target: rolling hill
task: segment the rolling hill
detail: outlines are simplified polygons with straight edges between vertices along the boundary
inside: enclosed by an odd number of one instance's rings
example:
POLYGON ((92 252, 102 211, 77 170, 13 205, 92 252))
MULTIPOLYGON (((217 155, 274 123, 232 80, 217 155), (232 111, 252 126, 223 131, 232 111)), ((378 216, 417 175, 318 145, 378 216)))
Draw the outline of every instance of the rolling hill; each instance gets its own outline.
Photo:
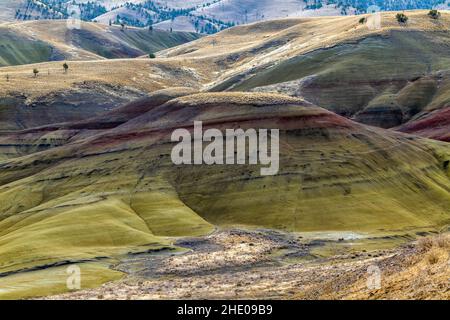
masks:
POLYGON ((445 32, 439 33, 392 31, 388 35, 368 37, 354 44, 344 44, 328 49, 324 49, 290 59, 273 67, 263 71, 235 86, 233 90, 242 91, 255 89, 259 91, 275 91, 299 95, 317 104, 344 116, 353 117, 356 121, 380 127, 391 128, 402 124, 421 111, 430 107, 437 108, 444 107, 449 100, 441 101, 440 105, 433 102, 439 97, 439 82, 449 80, 437 72, 450 68, 450 60, 447 54, 450 40, 445 32))
POLYGON ((381 15, 382 24, 380 29, 370 29, 353 17, 343 17, 277 20, 265 23, 257 23, 224 31, 217 36, 208 37, 161 53, 164 57, 208 58, 224 70, 214 81, 206 85, 206 89, 212 91, 246 91, 275 92, 302 97, 324 108, 366 124, 387 128, 397 127, 435 110, 447 107, 450 103, 448 86, 450 61, 447 53, 450 43, 446 29, 450 16, 446 11, 438 21, 432 19, 423 11, 408 12, 410 20, 406 26, 399 25, 395 18, 395 13, 385 13, 381 15), (251 34, 251 41, 243 41, 248 38, 251 34))
POLYGON ((0 76, 2 83, 0 87, 0 133, 16 131, 55 123, 81 120, 106 112, 127 102, 144 97, 151 92, 169 87, 180 87, 187 86, 198 89, 201 85, 199 80, 206 77, 210 70, 196 71, 193 64, 188 61, 182 65, 176 61, 164 61, 157 59, 112 59, 108 60, 76 61, 68 61, 69 69, 65 74, 61 62, 52 62, 29 65, 0 68, 0 76), (40 71, 37 77, 32 76, 34 67, 40 71), (10 80, 4 80, 8 76, 10 80))
MULTIPOLYGON (((10 76, 10 80, 0 89, 0 93, 8 101, 16 101, 21 92, 25 94, 26 105, 42 100, 42 96, 52 92, 58 102, 61 90, 71 88, 76 93, 83 82, 93 84, 89 90, 95 92, 97 87, 113 84, 118 86, 116 96, 131 89, 139 91, 139 95, 169 86, 188 86, 209 91, 250 91, 275 92, 302 97, 315 104, 362 123, 387 128, 396 128, 436 110, 447 107, 449 103, 449 60, 448 55, 449 39, 445 29, 450 17, 447 12, 443 12, 439 20, 432 20, 425 11, 408 12, 409 23, 402 27, 395 19, 395 13, 382 13, 382 29, 370 29, 355 17, 334 17, 275 20, 232 28, 215 35, 199 39, 174 48, 161 51, 156 60, 145 59, 123 60, 111 62, 72 62, 69 75, 61 74, 61 66, 57 63, 40 65, 41 71, 38 79, 32 79, 32 67, 1 68, 1 77, 10 76), (50 70, 50 75, 44 75, 46 70, 50 70)), ((73 44, 70 52, 65 45, 63 22, 51 22, 55 30, 52 37, 43 30, 44 22, 28 22, 34 29, 21 28, 23 33, 34 34, 42 40, 32 44, 37 47, 33 52, 42 52, 55 55, 45 43, 52 43, 51 47, 84 59, 105 59, 94 53, 95 47, 87 50, 91 43, 79 41, 73 44)), ((96 101, 113 100, 105 104, 104 110, 124 102, 103 90, 96 101)), ((131 29, 123 32, 112 26, 121 37, 134 32, 151 32, 131 29)), ((105 27, 90 23, 86 28, 100 29, 99 35, 105 27)), ((49 121, 36 123, 32 126, 46 125, 49 121)), ((15 128, 30 128, 30 125, 20 125, 15 128)), ((77 120, 69 117, 60 121, 77 120)))
POLYGON ((62 55, 58 56, 58 52, 52 48, 49 44, 39 40, 34 40, 17 34, 14 30, 10 30, 5 28, 0 28, 0 45, 2 49, 0 55, 0 66, 16 65, 61 59, 63 58, 62 55))
MULTIPOLYGON (((424 10, 407 13, 410 18, 408 25, 402 26, 395 20, 395 13, 382 13, 382 29, 371 30, 354 17, 336 17, 275 20, 232 28, 215 35, 199 39, 174 48, 161 51, 158 55, 161 59, 143 59, 108 61, 72 62, 69 75, 62 74, 61 66, 56 63, 39 65, 41 72, 37 79, 32 79, 32 67, 1 68, 1 76, 10 78, 0 90, 4 104, 32 105, 44 101, 48 104, 47 94, 51 93, 54 101, 67 106, 61 99, 61 90, 71 89, 73 94, 87 90, 93 95, 99 90, 96 100, 104 111, 133 98, 143 96, 147 92, 171 86, 187 86, 208 91, 251 91, 274 92, 298 96, 327 109, 362 123, 387 128, 397 128, 437 110, 447 107, 449 103, 450 60, 447 55, 449 39, 444 26, 449 23, 450 15, 443 11, 439 20, 432 20, 424 10), (123 93, 130 98, 117 100, 123 93)), ((54 56, 64 52, 79 59, 105 59, 94 52, 104 50, 93 47, 91 41, 84 42, 72 35, 65 38, 63 23, 54 21, 44 31, 44 22, 31 22, 9 26, 7 30, 21 27, 22 34, 33 35, 42 40, 37 42, 31 42, 36 53, 25 57, 32 58, 41 54, 54 56), (70 51, 65 43, 72 43, 70 51)), ((94 24, 85 24, 89 34, 101 35, 108 34, 102 26, 94 24)), ((151 31, 129 29, 124 32, 111 26, 121 38, 140 31, 151 35, 151 31)), ((21 124, 9 128, 23 129, 48 124, 52 121, 37 121, 32 124, 21 124)), ((116 50, 107 54, 131 54, 132 49, 116 50)), ((56 122, 78 120, 68 116, 56 122)), ((28 46, 28 41, 14 41, 22 46, 28 46)), ((10 32, 9 36, 17 37, 21 33, 10 32)), ((120 38, 114 38, 122 43, 129 43, 120 38)), ((134 54, 141 52, 135 49, 134 54)))
POLYGON ((393 0, 389 1, 377 0, 342 0, 338 1, 330 0, 248 0, 244 1, 234 0, 190 0, 186 1, 174 0, 113 0, 95 0, 91 1, 79 0, 72 1, 64 0, 30 0, 26 1, 4 0, 0 2, 0 9, 4 9, 3 21, 17 19, 21 20, 66 19, 72 16, 87 21, 95 21, 105 24, 119 24, 124 23, 131 26, 144 27, 153 26, 164 30, 193 31, 208 34, 215 33, 229 27, 253 22, 290 17, 324 16, 347 15, 366 13, 373 9, 385 11, 398 10, 429 9, 433 8, 448 9, 448 3, 443 0, 393 0))
MULTIPOLYGON (((373 30, 360 23, 360 17, 330 17, 274 20, 237 27, 162 51, 153 59, 144 56, 147 47, 139 40, 142 30, 82 24, 88 35, 61 32, 63 21, 14 23, 1 25, 8 37, 22 37, 31 41, 12 41, 31 48, 34 56, 61 54, 80 61, 68 61, 69 69, 65 73, 60 61, 0 67, 0 259, 0 288, 0 297, 17 291, 17 282, 26 287, 19 297, 46 293, 49 279, 61 279, 63 267, 74 262, 87 268, 88 287, 122 276, 107 267, 130 253, 179 250, 176 239, 208 235, 217 228, 274 229, 296 234, 300 232, 334 234, 349 232, 365 239, 409 238, 446 227, 450 221, 450 156, 448 110, 450 96, 449 39, 446 30, 450 17, 446 11, 437 21, 430 19, 425 11, 406 12, 410 18, 408 25, 399 25, 393 12, 382 14, 382 28, 373 30), (194 120, 202 120, 204 128, 280 129, 280 170, 275 176, 260 176, 260 165, 195 165, 175 166, 171 160, 171 133, 178 128, 193 130, 194 120), (105 59, 103 49, 117 44, 116 40, 123 45, 114 55, 144 55, 136 58, 105 59), (99 36, 107 42, 99 49, 99 36), (41 72, 33 76, 34 67, 41 72)), ((50 293, 67 290, 59 286, 50 293)), ((11 52, 24 49, 9 46, 11 52)))
POLYGON ((358 124, 299 99, 286 96, 256 93, 215 93, 191 94, 182 90, 164 92, 157 103, 147 100, 122 108, 121 115, 130 107, 130 113, 112 129, 112 123, 105 126, 96 120, 51 128, 56 131, 69 129, 80 130, 77 137, 52 149, 0 162, 0 184, 0 274, 6 277, 19 271, 35 270, 72 262, 100 262, 106 257, 113 258, 128 252, 172 248, 172 237, 203 235, 212 231, 214 226, 238 226, 272 228, 290 231, 351 231, 371 235, 386 235, 427 230, 448 224, 450 168, 445 165, 450 159, 450 145, 358 124), (276 176, 260 177, 259 166, 237 166, 231 171, 224 166, 174 166, 170 159, 171 147, 170 136, 174 128, 184 127, 192 130, 193 120, 202 120, 205 128, 280 128, 280 171, 276 176), (95 129, 94 135, 86 132, 95 129))
POLYGON ((53 21, 40 21, 18 22, 0 25, 0 47, 5 48, 0 51, 0 66, 35 63, 56 60, 84 60, 122 58, 132 58, 152 53, 197 39, 200 36, 194 33, 176 32, 169 32, 158 30, 151 31, 137 28, 128 28, 124 30, 116 26, 110 27, 93 23, 82 22, 79 28, 67 28, 67 20, 55 20, 53 21))

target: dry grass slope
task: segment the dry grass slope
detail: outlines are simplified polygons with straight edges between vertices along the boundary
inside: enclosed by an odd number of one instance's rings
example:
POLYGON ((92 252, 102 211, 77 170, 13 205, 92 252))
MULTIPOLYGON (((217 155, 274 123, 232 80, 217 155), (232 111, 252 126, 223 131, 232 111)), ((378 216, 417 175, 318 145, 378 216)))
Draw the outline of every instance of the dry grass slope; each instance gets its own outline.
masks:
POLYGON ((36 21, 3 23, 0 27, 0 42, 8 48, 12 47, 14 55, 23 59, 7 59, 6 52, 0 53, 0 66, 41 62, 53 60, 101 60, 107 58, 132 58, 152 53, 197 39, 199 35, 194 33, 180 32, 169 32, 158 30, 150 31, 146 29, 130 28, 122 31, 120 27, 114 26, 110 27, 105 25, 87 22, 80 22, 79 28, 74 28, 66 20, 36 21), (39 45, 47 47, 47 52, 34 53, 32 48, 39 45), (28 42, 28 46, 23 45, 23 41, 28 42), (10 34, 14 34, 16 38, 8 36, 10 34))

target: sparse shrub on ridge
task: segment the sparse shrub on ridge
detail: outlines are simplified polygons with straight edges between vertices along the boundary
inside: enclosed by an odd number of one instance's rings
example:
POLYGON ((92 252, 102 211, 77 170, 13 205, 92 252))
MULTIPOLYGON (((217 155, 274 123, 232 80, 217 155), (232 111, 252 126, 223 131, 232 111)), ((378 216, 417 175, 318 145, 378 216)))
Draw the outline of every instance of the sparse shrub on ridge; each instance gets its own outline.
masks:
POLYGON ((430 10, 430 12, 428 14, 429 17, 433 19, 440 19, 438 18, 442 15, 441 14, 438 10, 434 9, 432 10, 430 10))
POLYGON ((427 237, 423 238, 420 238, 417 243, 417 247, 418 247, 420 251, 429 251, 433 246, 433 241, 431 238, 427 237))
POLYGON ((396 16, 397 21, 402 24, 406 24, 409 19, 404 13, 398 13, 396 16))
POLYGON ((153 53, 149 53, 149 58, 152 59, 156 58, 156 55, 153 53))
POLYGON ((440 236, 436 237, 436 245, 440 248, 449 248, 450 246, 450 238, 448 236, 442 235, 438 235, 440 236))
POLYGON ((33 71, 34 77, 38 77, 37 76, 39 72, 40 71, 36 68, 34 68, 33 71))
POLYGON ((440 235, 433 237, 428 237, 420 238, 417 242, 417 246, 420 251, 425 252, 431 251, 434 248, 439 248, 443 249, 448 248, 450 247, 450 238, 449 236, 444 234, 440 234, 440 235))
POLYGON ((428 253, 427 258, 427 260, 430 265, 431 265, 435 264, 439 262, 439 254, 436 250, 432 250, 428 253))
POLYGON ((361 17, 363 18, 360 18, 359 23, 361 24, 365 24, 367 20, 365 17, 361 17))

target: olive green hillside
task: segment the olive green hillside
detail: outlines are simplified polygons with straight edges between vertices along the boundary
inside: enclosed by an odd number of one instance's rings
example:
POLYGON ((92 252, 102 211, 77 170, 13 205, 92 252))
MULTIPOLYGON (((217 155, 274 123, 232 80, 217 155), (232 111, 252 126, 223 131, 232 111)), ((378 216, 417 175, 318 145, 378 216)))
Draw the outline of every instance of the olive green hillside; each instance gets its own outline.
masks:
POLYGON ((425 112, 447 106, 449 92, 444 85, 449 81, 448 71, 442 71, 450 68, 450 58, 448 51, 450 40, 446 32, 437 32, 399 31, 395 30, 386 36, 372 36, 352 44, 343 44, 327 49, 323 49, 293 58, 260 72, 236 85, 232 90, 248 90, 286 93, 296 96, 301 96, 314 103, 344 116, 352 118, 359 122, 379 127, 390 128, 398 126, 425 112))
POLYGON ((168 61, 157 59, 109 59, 107 60, 77 61, 68 61, 69 70, 65 73, 63 67, 63 62, 50 62, 35 64, 0 68, 0 134, 23 130, 58 123, 84 120, 102 114, 131 101, 144 98, 149 94, 158 90, 175 87, 189 87, 193 89, 199 89, 201 85, 200 79, 210 72, 206 70, 199 73, 193 69, 194 65, 188 62, 184 64, 174 61, 168 61), (36 76, 32 73, 35 68, 39 72, 36 76))
MULTIPOLYGON (((360 122, 385 128, 397 127, 449 105, 448 51, 449 43, 447 27, 450 23, 450 15, 443 11, 439 20, 430 19, 426 11, 408 11, 408 24, 402 26, 396 21, 394 12, 382 13, 382 24, 380 29, 371 29, 354 16, 272 20, 231 28, 217 34, 159 52, 156 59, 145 58, 83 61, 69 62, 69 72, 64 74, 61 61, 32 65, 0 68, 0 79, 9 77, 0 88, 0 106, 13 104, 29 106, 41 102, 46 105, 56 103, 67 106, 63 93, 69 89, 69 98, 75 107, 84 101, 93 101, 107 110, 124 102, 116 97, 127 96, 127 102, 140 97, 129 90, 139 90, 140 94, 174 86, 186 86, 205 91, 226 91, 235 90, 277 92, 302 97, 318 105, 360 122), (77 97, 80 87, 88 87, 89 95, 77 97), (32 68, 37 68, 40 72, 37 77, 33 77, 32 68), (47 95, 55 98, 48 101, 47 95), (22 97, 26 103, 19 103, 22 97)), ((47 25, 43 21, 21 26, 21 32, 54 44, 69 41, 75 49, 80 47, 72 33, 61 32, 63 21, 47 25)), ((80 119, 73 118, 27 123, 20 114, 12 119, 5 119, 3 127, 9 130, 24 129, 64 121, 75 121, 80 119)), ((110 35, 116 39, 138 32, 150 33, 150 31, 129 29, 122 31, 91 23, 83 26, 83 32, 110 35)), ((83 50, 75 59, 102 59, 99 55, 83 50)), ((18 111, 9 107, 7 115, 16 115, 18 111)), ((61 45, 58 50, 64 52, 67 48, 61 45)), ((33 119, 41 118, 34 114, 33 119)))
POLYGON ((79 261, 112 257, 131 251, 142 251, 171 246, 174 237, 208 234, 216 226, 239 226, 272 228, 293 231, 354 231, 363 235, 408 233, 442 226, 449 223, 449 168, 444 166, 450 158, 448 144, 361 125, 314 106, 300 99, 276 95, 240 93, 190 95, 172 100, 117 127, 49 150, 0 162, 0 274, 44 266, 64 261, 79 261), (169 157, 174 143, 169 141, 173 129, 181 127, 192 128, 193 120, 202 120, 205 128, 280 128, 280 170, 275 176, 260 176, 260 166, 188 165, 175 166, 169 157))
POLYGON ((30 39, 28 37, 18 34, 12 30, 0 27, 0 66, 17 65, 21 64, 34 63, 55 59, 62 58, 52 46, 42 41, 30 39))
POLYGON ((71 22, 64 20, 42 20, 38 21, 13 22, 0 25, 0 45, 2 49, 0 53, 0 66, 18 65, 57 60, 92 60, 118 58, 133 58, 152 53, 198 39, 198 34, 185 32, 170 32, 159 30, 152 30, 136 28, 127 28, 123 30, 116 26, 107 26, 89 22, 79 22, 79 26, 72 26, 71 22))
MULTIPOLYGON (((407 12, 410 19, 407 25, 398 25, 394 13, 383 13, 383 27, 377 31, 359 23, 359 17, 336 17, 275 20, 237 27, 158 53, 156 58, 106 59, 90 47, 104 30, 97 24, 82 25, 96 36, 68 49, 82 35, 71 33, 69 39, 55 23, 31 22, 16 33, 47 43, 59 53, 70 53, 75 61, 67 61, 69 68, 65 73, 62 61, 2 67, 0 71, 0 272, 0 297, 23 297, 63 291, 60 280, 65 267, 74 263, 87 267, 88 285, 94 286, 122 275, 111 271, 99 272, 130 253, 177 250, 174 244, 181 237, 208 235, 217 228, 238 227, 340 235, 348 231, 357 237, 375 239, 409 238, 448 226, 450 222, 450 144, 418 136, 446 140, 450 81, 448 70, 448 37, 445 31, 450 15, 444 11, 439 21, 432 21, 424 11, 407 12), (280 129, 280 160, 278 172, 272 176, 261 176, 261 165, 174 165, 171 159, 173 130, 183 127, 191 131, 195 120, 202 120, 204 128, 280 129)), ((111 30, 111 42, 134 31, 130 28, 123 31, 111 30)), ((1 26, 14 30, 14 23, 1 26)))
MULTIPOLYGON (((398 24, 395 12, 381 13, 381 28, 371 28, 359 22, 360 17, 331 17, 300 19, 286 19, 264 22, 233 28, 209 37, 161 52, 160 56, 176 59, 207 59, 223 70, 209 83, 204 88, 211 91, 246 91, 273 92, 302 97, 315 104, 362 123, 385 128, 393 128, 425 115, 434 110, 444 108, 449 105, 448 72, 450 61, 448 28, 450 17, 448 12, 442 11, 439 20, 431 19, 426 11, 409 11, 404 13, 409 17, 408 24, 398 24)), ((373 17, 366 16, 369 23, 373 17)))

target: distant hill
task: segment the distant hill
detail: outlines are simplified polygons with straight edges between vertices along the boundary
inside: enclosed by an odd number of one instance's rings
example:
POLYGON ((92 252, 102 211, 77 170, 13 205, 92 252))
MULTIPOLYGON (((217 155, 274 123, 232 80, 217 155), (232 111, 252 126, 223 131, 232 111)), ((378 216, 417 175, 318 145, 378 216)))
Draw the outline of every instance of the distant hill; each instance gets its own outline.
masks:
MULTIPOLYGON (((17 119, 14 106, 35 105, 42 109, 32 109, 37 113, 59 110, 49 118, 45 116, 30 117, 23 121, 4 120, 7 130, 23 129, 49 124, 57 113, 63 118, 55 118, 59 122, 78 120, 83 111, 66 114, 76 116, 64 118, 64 106, 73 105, 61 91, 70 89, 71 94, 88 97, 107 110, 125 101, 120 97, 140 97, 147 92, 172 86, 187 86, 208 91, 245 91, 274 92, 303 97, 315 104, 362 123, 385 128, 397 128, 413 134, 419 126, 404 126, 436 114, 450 105, 450 65, 447 53, 450 40, 445 28, 450 22, 450 13, 442 11, 440 20, 435 21, 427 15, 428 11, 415 11, 406 13, 410 19, 407 25, 399 25, 395 18, 396 12, 382 13, 382 28, 373 30, 359 22, 359 17, 329 17, 273 20, 240 26, 159 52, 156 59, 135 59, 103 62, 104 49, 118 41, 128 45, 122 50, 107 50, 107 54, 139 54, 141 49, 131 43, 132 37, 153 32, 130 28, 123 32, 117 27, 108 27, 92 23, 83 25, 83 32, 58 32, 63 21, 48 23, 43 21, 20 23, 17 32, 9 32, 10 37, 25 34, 44 40, 36 42, 17 42, 23 45, 33 44, 35 55, 56 56, 63 54, 71 59, 92 61, 71 62, 69 74, 62 74, 62 63, 49 63, 38 66, 41 72, 37 78, 33 78, 32 66, 0 69, 0 78, 11 77, 0 86, 0 100, 10 108, 5 119, 17 119), (104 37, 109 41, 101 46, 89 37, 104 37), (46 105, 59 105, 61 109, 45 108, 46 105)), ((440 131, 448 130, 448 123, 433 121, 421 122, 419 132, 425 136, 446 140, 445 134, 433 132, 433 127, 423 130, 423 125, 439 123, 440 131)), ((169 37, 178 34, 168 32, 169 37)))
MULTIPOLYGON (((432 103, 438 99, 440 77, 434 74, 440 70, 450 68, 450 63, 446 56, 450 39, 446 33, 393 31, 381 37, 377 35, 360 40, 355 43, 343 43, 335 47, 324 49, 289 59, 277 65, 259 72, 232 88, 237 91, 248 90, 282 92, 302 96, 315 103, 337 113, 364 123, 380 127, 391 128, 402 124, 424 109, 444 106, 443 101, 438 105, 432 103)), ((446 74, 445 81, 450 81, 446 74)))
POLYGON ((128 27, 123 29, 117 26, 108 26, 85 22, 80 23, 80 28, 68 29, 66 20, 46 21, 36 21, 18 22, 0 25, 0 46, 5 49, 0 50, 0 66, 14 65, 56 60, 72 60, 118 58, 132 58, 152 53, 197 39, 199 35, 194 33, 180 32, 172 32, 134 28, 128 27))
POLYGON ((3 22, 7 21, 11 21, 15 20, 16 12, 25 5, 26 1, 27 0, 0 0, 0 24, 3 22))
MULTIPOLYGON (((217 228, 272 229, 285 232, 311 232, 321 234, 349 233, 368 241, 409 239, 448 227, 450 207, 450 156, 448 110, 450 103, 450 61, 448 57, 450 14, 444 11, 438 20, 431 19, 425 10, 404 12, 409 18, 408 24, 399 24, 393 12, 381 13, 382 23, 380 29, 371 29, 356 16, 317 17, 278 19, 239 26, 158 52, 155 58, 150 58, 138 38, 153 31, 85 22, 79 31, 67 31, 63 21, 31 21, 1 25, 9 42, 4 59, 64 57, 70 68, 65 72, 61 60, 0 67, 0 278, 3 287, 20 288, 19 297, 43 294, 67 291, 65 267, 70 263, 83 264, 83 287, 96 286, 121 276, 106 267, 127 255, 165 250, 178 250, 176 242, 181 237, 207 236, 217 228), (280 129, 280 170, 275 176, 260 176, 261 165, 192 165, 178 166, 171 161, 171 133, 178 128, 192 130, 195 119, 203 121, 204 128, 280 129), (55 270, 62 271, 64 280, 56 291, 47 292, 41 284, 54 278, 55 270), (142 53, 143 57, 107 59, 111 52, 117 57, 142 53)), ((317 240, 321 250, 328 250, 328 240, 317 240)), ((177 33, 160 33, 165 38, 177 33)))
MULTIPOLYGON (((450 21, 450 13, 442 11, 440 20, 431 19, 425 11, 406 12, 410 20, 407 25, 400 25, 395 18, 396 12, 383 12, 381 28, 372 30, 360 22, 358 17, 345 17, 290 19, 261 22, 226 30, 217 35, 162 52, 162 56, 177 57, 208 57, 225 70, 208 86, 211 91, 250 91, 282 93, 302 97, 322 107, 362 123, 385 128, 393 128, 423 117, 433 111, 448 107, 450 103, 450 81, 448 51, 450 40, 446 27, 450 21)), ((444 130, 449 130, 448 124, 440 123, 444 130)), ((413 127, 408 127, 408 132, 413 132, 413 127)))
POLYGON ((79 0, 0 0, 0 9, 4 7, 9 9, 3 14, 3 20, 65 19, 73 16, 86 21, 96 21, 106 24, 119 24, 124 23, 131 26, 145 27, 152 26, 165 30, 192 31, 209 34, 217 32, 232 26, 265 20, 288 17, 345 15, 366 13, 369 8, 378 8, 383 11, 394 10, 429 9, 436 7, 442 9, 449 9, 446 0, 343 0, 339 1, 329 0, 192 0, 185 1, 177 0, 118 0, 114 1, 102 0, 85 1, 79 0))

